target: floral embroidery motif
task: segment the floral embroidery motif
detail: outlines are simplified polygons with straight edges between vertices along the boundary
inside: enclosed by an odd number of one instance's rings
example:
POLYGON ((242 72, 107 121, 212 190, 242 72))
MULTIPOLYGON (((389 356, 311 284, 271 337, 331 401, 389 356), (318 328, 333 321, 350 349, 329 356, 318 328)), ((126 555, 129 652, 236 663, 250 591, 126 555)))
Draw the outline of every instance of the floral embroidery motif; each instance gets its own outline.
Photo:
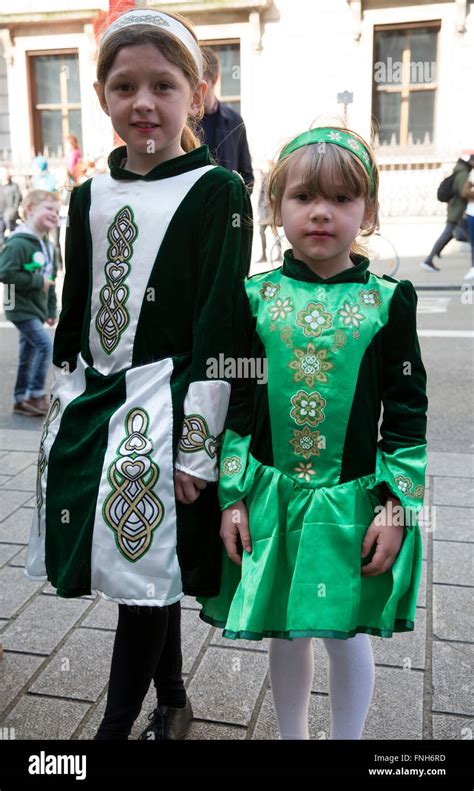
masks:
POLYGON ((188 453, 192 453, 204 450, 211 459, 215 458, 217 450, 217 441, 215 436, 211 435, 206 420, 200 415, 195 414, 185 416, 182 429, 182 434, 179 444, 179 450, 188 453))
POLYGON ((317 303, 309 302, 304 310, 298 312, 297 317, 297 325, 304 329, 304 334, 308 337, 318 337, 324 329, 330 328, 332 323, 332 318, 330 313, 324 310, 324 304, 320 302, 317 303))
POLYGON ((348 302, 344 303, 344 308, 339 310, 338 313, 343 319, 344 326, 353 326, 354 328, 358 328, 363 320, 365 320, 365 316, 361 313, 358 304, 351 306, 348 302))
POLYGON ((380 293, 378 289, 371 289, 369 290, 361 290, 359 293, 359 302, 368 307, 379 307, 381 303, 380 293))
POLYGON ((317 472, 314 470, 312 462, 306 463, 300 462, 294 469, 299 479, 303 479, 307 482, 311 482, 311 476, 314 476, 317 472))
POLYGON ((299 425, 303 425, 316 426, 325 419, 323 410, 326 405, 326 402, 319 392, 307 393, 301 390, 292 397, 291 401, 293 408, 290 414, 293 420, 299 425))
POLYGON ((295 455, 302 456, 306 459, 310 458, 312 456, 319 456, 321 443, 322 438, 318 430, 314 431, 305 426, 303 430, 293 430, 294 439, 290 440, 290 444, 293 445, 295 455))
POLYGON ((242 463, 240 459, 236 456, 230 456, 232 457, 227 457, 222 460, 221 470, 221 474, 230 476, 239 473, 242 469, 242 463))
POLYGON ((259 290, 260 295, 264 301, 272 301, 280 289, 280 284, 275 284, 269 281, 265 281, 259 290))
POLYGON ((280 328, 280 337, 283 343, 289 348, 293 348, 293 342, 291 338, 292 334, 292 327, 286 325, 280 328))
POLYGON ((416 499, 421 499, 424 495, 425 487, 421 485, 416 486, 412 492, 413 482, 410 478, 405 476, 399 475, 393 480, 396 486, 405 496, 416 499))
POLYGON ((146 435, 150 420, 148 414, 142 408, 134 408, 128 414, 125 420, 126 437, 121 443, 117 450, 119 457, 114 459, 107 470, 107 478, 113 490, 105 500, 102 513, 105 522, 115 533, 116 546, 124 558, 135 563, 146 554, 151 547, 154 531, 162 521, 165 510, 163 504, 153 490, 159 477, 159 468, 152 458, 153 444, 146 435))
POLYGON ((133 211, 128 205, 118 211, 107 233, 109 244, 105 269, 106 284, 101 290, 99 296, 101 307, 97 314, 95 325, 99 336, 101 345, 106 354, 111 354, 120 342, 120 337, 130 323, 130 316, 125 306, 129 296, 129 287, 124 283, 130 274, 131 266, 130 260, 133 255, 133 242, 138 234, 138 229, 134 221, 133 211))
POLYGON ((337 329, 334 333, 333 338, 333 342, 332 351, 336 351, 344 346, 347 342, 347 337, 345 333, 342 329, 337 329))
POLYGON ((334 367, 332 363, 326 360, 327 354, 327 349, 322 349, 318 351, 312 342, 307 344, 306 349, 294 348, 294 355, 296 359, 291 361, 287 366, 296 372, 294 375, 294 381, 300 383, 303 379, 307 386, 311 388, 314 386, 316 381, 324 383, 328 381, 327 371, 334 367))
POLYGON ((276 299, 274 305, 270 306, 269 309, 271 316, 273 322, 280 320, 285 320, 288 314, 294 310, 294 308, 290 298, 283 299, 276 299))

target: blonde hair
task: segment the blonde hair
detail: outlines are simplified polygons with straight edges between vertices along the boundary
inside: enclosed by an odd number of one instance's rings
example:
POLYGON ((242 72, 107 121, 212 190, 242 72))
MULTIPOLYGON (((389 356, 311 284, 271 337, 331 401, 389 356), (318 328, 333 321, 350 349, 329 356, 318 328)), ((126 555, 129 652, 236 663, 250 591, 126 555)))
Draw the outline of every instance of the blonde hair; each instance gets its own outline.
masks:
POLYGON ((60 204, 61 202, 61 198, 58 192, 53 192, 45 190, 30 190, 22 201, 22 206, 25 217, 27 209, 35 208, 41 204, 50 201, 60 204))
MULTIPOLYGON (((110 34, 100 47, 97 65, 97 80, 104 88, 107 76, 119 51, 124 47, 142 44, 152 44, 172 63, 181 69, 194 93, 200 80, 196 61, 190 52, 183 43, 170 33, 151 25, 139 24, 122 28, 110 34)), ((203 145, 196 135, 197 122, 204 116, 204 104, 196 116, 188 118, 181 137, 181 146, 186 153, 203 145)), ((198 40, 189 22, 181 15, 166 11, 167 15, 175 19, 185 26, 198 44, 198 40)), ((121 14, 109 21, 113 21, 124 14, 121 14)))
MULTIPOLYGON (((344 127, 328 127, 337 131, 343 129, 351 134, 362 144, 369 154, 372 176, 372 181, 359 158, 350 151, 333 143, 316 143, 303 146, 282 159, 277 161, 271 172, 268 187, 268 197, 273 214, 273 227, 276 228, 276 222, 281 212, 281 205, 290 170, 300 162, 303 167, 303 182, 311 195, 321 195, 328 199, 333 198, 336 185, 338 190, 342 190, 354 197, 363 197, 367 208, 372 212, 371 225, 360 232, 361 236, 367 237, 375 231, 379 223, 379 206, 378 199, 379 177, 378 169, 373 152, 369 144, 358 134, 344 127)), ((351 246, 351 253, 366 254, 366 249, 355 241, 351 246)))

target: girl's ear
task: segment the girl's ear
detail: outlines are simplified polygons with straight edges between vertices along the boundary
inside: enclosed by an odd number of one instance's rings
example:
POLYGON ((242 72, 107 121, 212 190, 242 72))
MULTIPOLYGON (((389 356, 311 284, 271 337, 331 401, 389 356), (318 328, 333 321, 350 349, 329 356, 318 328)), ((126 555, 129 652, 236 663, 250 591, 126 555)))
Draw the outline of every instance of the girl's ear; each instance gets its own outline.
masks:
POLYGON ((366 207, 361 224, 361 229, 364 230, 372 225, 374 220, 375 215, 374 210, 367 206, 366 207))
POLYGON ((195 90, 192 94, 191 103, 189 113, 190 116, 194 116, 199 113, 203 104, 205 95, 207 90, 207 84, 204 80, 200 80, 195 90))
POLYGON ((94 83, 94 88, 98 97, 101 106, 104 112, 108 115, 110 115, 107 104, 105 98, 105 94, 103 86, 100 82, 96 81, 94 83))

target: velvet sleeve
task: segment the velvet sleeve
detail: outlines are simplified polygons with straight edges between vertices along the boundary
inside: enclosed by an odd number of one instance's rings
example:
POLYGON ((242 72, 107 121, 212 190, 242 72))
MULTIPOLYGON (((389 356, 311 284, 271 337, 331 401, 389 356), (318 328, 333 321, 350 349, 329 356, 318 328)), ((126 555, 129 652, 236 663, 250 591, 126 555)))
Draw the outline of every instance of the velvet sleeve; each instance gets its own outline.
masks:
POLYGON ((240 177, 229 174, 222 185, 217 188, 205 205, 200 237, 199 273, 193 320, 193 342, 190 381, 184 404, 184 419, 178 449, 176 469, 213 483, 218 480, 218 446, 227 415, 233 374, 231 361, 235 359, 235 318, 239 297, 243 289, 243 280, 249 269, 252 242, 251 207, 247 191, 240 177))
POLYGON ((62 309, 56 330, 53 351, 53 364, 64 372, 71 372, 76 368, 77 358, 81 348, 81 339, 89 291, 89 273, 86 216, 90 203, 90 181, 72 192, 71 196, 67 223, 65 255, 65 275, 62 294, 62 309))
POLYGON ((426 374, 423 364, 416 329, 416 313, 417 295, 410 281, 401 281, 395 290, 390 307, 388 324, 384 329, 383 344, 383 418, 380 431, 381 437, 377 450, 376 474, 377 482, 400 500, 404 508, 419 511, 423 504, 426 464, 426 413, 427 409, 426 374))

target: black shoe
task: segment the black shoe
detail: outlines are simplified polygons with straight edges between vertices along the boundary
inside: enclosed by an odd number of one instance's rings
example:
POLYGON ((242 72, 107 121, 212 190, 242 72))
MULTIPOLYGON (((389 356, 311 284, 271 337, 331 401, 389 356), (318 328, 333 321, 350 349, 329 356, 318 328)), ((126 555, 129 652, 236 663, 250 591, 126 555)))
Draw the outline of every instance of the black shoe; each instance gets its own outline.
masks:
POLYGON ((435 271, 440 271, 440 268, 435 265, 431 262, 427 261, 424 261, 420 263, 421 267, 428 271, 434 272, 435 271))
POLYGON ((185 707, 177 708, 159 704, 149 716, 150 723, 140 735, 138 740, 179 740, 184 738, 193 718, 193 711, 188 697, 186 697, 186 703, 185 707))

